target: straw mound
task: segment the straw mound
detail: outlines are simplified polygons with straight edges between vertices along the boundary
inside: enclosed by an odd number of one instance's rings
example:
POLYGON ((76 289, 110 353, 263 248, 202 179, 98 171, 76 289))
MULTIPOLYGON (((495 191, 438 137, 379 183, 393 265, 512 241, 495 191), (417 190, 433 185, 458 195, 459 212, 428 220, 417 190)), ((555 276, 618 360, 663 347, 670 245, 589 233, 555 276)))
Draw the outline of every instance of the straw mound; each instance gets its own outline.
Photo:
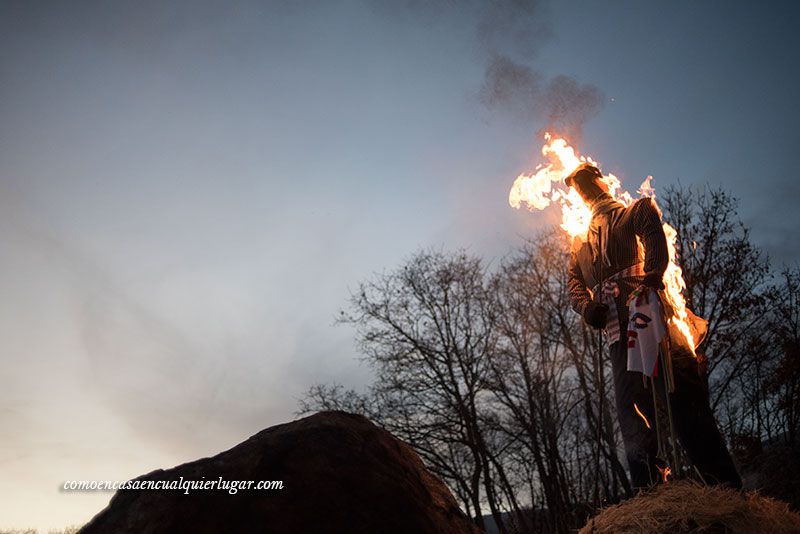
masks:
POLYGON ((620 504, 607 507, 594 517, 580 530, 580 534, 598 533, 646 533, 650 534, 705 533, 800 533, 800 515, 790 511, 786 503, 762 496, 755 492, 744 493, 731 489, 703 486, 689 481, 676 481, 658 487, 620 504))

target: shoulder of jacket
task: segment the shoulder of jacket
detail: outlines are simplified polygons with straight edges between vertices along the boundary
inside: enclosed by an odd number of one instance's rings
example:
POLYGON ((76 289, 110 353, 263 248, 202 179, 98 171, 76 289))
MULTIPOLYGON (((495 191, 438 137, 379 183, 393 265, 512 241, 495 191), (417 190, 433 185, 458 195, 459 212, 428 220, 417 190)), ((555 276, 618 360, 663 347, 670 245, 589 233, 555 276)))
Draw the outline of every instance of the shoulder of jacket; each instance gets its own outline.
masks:
POLYGON ((651 197, 644 197, 637 200, 632 204, 631 203, 630 209, 635 213, 644 213, 649 211, 653 212, 660 217, 660 211, 654 201, 651 197))
POLYGON ((634 203, 630 206, 641 209, 644 206, 655 207, 652 197, 643 197, 634 201, 634 203))

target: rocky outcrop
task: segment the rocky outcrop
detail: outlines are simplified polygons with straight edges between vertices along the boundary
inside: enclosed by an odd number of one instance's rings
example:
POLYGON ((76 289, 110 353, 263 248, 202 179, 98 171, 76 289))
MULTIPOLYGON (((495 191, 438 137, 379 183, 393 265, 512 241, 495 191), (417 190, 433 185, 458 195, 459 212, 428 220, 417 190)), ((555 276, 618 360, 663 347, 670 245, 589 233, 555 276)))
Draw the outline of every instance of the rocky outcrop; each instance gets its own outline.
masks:
POLYGON ((220 477, 226 481, 282 481, 283 489, 226 491, 217 489, 192 489, 185 495, 183 490, 121 490, 114 495, 108 506, 80 530, 82 534, 109 533, 216 533, 225 532, 248 533, 262 532, 269 533, 470 533, 479 531, 461 511, 447 487, 424 467, 420 459, 410 447, 363 417, 342 412, 322 412, 296 421, 268 428, 229 450, 210 458, 201 459, 166 470, 158 470, 139 477, 140 481, 217 481, 220 477))

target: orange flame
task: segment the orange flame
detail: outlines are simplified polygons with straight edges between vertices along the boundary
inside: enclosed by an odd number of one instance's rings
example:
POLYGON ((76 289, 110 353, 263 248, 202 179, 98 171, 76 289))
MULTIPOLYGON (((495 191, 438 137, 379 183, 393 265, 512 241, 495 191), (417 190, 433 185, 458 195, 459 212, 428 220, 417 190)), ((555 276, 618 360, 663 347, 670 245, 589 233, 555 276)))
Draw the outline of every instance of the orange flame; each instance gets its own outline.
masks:
MULTIPOLYGON (((585 240, 591 218, 591 210, 574 188, 567 188, 563 180, 581 163, 588 162, 600 168, 598 163, 588 156, 578 156, 574 148, 568 145, 567 141, 561 138, 555 138, 548 133, 544 135, 545 142, 541 150, 548 163, 538 165, 533 174, 521 174, 515 180, 509 193, 509 204, 517 210, 524 205, 530 210, 543 210, 553 202, 560 204, 562 219, 561 227, 571 238, 578 237, 585 240)), ((689 313, 682 293, 686 287, 681 270, 676 261, 676 249, 677 233, 674 228, 666 223, 662 223, 667 240, 670 261, 664 275, 666 304, 672 309, 672 315, 668 320, 685 338, 688 346, 693 353, 697 345, 689 325, 689 313)), ((612 174, 603 175, 603 180, 608 186, 610 195, 625 206, 630 205, 634 199, 627 191, 619 191, 621 187, 620 180, 612 174)), ((652 176, 648 176, 638 190, 639 196, 651 198, 655 206, 655 191, 651 185, 652 176)))
POLYGON ((634 407, 635 411, 639 417, 643 420, 647 428, 650 429, 651 427, 649 422, 645 415, 641 412, 636 403, 634 403, 634 407))
POLYGON ((668 466, 662 469, 662 468, 657 466, 658 469, 662 477, 662 480, 664 484, 668 483, 668 479, 671 475, 671 468, 668 466))

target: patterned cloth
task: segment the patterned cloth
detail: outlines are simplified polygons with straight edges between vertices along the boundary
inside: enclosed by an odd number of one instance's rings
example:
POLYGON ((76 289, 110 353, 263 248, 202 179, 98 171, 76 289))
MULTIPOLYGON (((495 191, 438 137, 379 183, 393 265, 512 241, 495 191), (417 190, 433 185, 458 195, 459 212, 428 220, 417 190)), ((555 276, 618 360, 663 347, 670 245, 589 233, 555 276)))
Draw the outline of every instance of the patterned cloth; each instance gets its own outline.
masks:
MULTIPOLYGON (((627 284, 638 281, 644 276, 643 263, 638 263, 618 272, 605 280, 603 285, 603 289, 599 296, 600 301, 608 306, 609 310, 605 330, 605 338, 607 346, 609 346, 620 339, 620 331, 621 327, 616 302, 620 294, 620 283, 627 284)), ((592 290, 592 295, 597 295, 599 290, 599 286, 595 286, 592 290)))
POLYGON ((667 334, 667 328, 664 320, 662 306, 655 290, 646 288, 630 300, 629 317, 627 336, 628 340, 628 351, 627 370, 641 373, 649 377, 656 375, 659 350, 659 346, 667 334))

